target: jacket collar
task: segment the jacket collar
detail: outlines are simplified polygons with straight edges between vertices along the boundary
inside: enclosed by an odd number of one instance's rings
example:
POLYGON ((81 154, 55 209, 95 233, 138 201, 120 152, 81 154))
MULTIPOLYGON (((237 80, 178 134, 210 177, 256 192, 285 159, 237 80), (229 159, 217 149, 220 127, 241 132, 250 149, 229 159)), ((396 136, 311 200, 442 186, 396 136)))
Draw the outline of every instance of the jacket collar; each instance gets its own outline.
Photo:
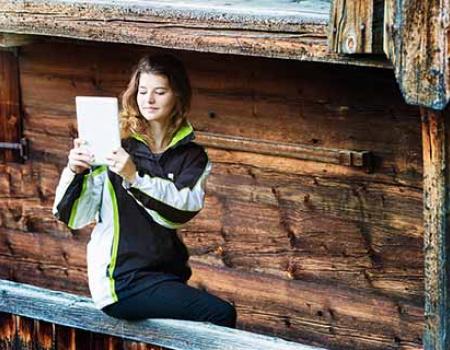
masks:
MULTIPOLYGON (((168 150, 187 143, 191 141, 195 138, 193 126, 188 122, 188 123, 179 129, 172 138, 171 143, 170 141, 169 145, 164 152, 168 150)), ((146 141, 143 138, 140 134, 133 134, 131 137, 147 145, 146 141)))

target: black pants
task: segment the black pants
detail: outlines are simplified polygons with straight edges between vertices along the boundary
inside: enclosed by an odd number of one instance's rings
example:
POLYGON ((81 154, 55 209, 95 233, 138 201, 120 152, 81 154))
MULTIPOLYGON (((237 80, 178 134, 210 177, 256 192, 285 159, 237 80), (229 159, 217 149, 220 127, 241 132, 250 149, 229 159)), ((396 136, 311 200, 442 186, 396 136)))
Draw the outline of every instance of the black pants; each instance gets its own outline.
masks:
POLYGON ((175 281, 164 281, 153 286, 146 290, 119 302, 109 305, 102 309, 108 316, 130 320, 136 320, 150 318, 164 318, 181 319, 197 321, 206 321, 219 325, 234 328, 236 323, 236 310, 231 304, 209 293, 189 286, 181 282, 175 281))

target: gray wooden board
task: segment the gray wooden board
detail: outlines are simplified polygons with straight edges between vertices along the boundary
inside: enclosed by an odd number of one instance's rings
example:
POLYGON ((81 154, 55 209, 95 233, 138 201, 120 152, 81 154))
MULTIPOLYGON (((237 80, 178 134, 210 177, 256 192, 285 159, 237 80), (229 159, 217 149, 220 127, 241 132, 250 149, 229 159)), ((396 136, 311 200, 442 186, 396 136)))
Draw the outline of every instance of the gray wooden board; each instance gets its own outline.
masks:
POLYGON ((25 0, 21 1, 7 0, 0 0, 0 33, 9 33, 58 37, 95 41, 113 42, 206 52, 336 63, 391 68, 391 63, 382 56, 355 57, 336 54, 328 50, 327 39, 329 16, 329 0, 213 0, 175 1, 137 0, 94 0, 90 1, 72 0, 25 0))
MULTIPOLYGON (((138 7, 150 9, 169 10, 179 10, 185 12, 208 13, 212 14, 217 13, 233 15, 243 15, 248 16, 257 15, 279 17, 290 17, 294 18, 305 17, 309 17, 328 21, 331 0, 232 0, 157 0, 94 0, 88 2, 109 5, 131 7, 138 7)), ((81 3, 86 1, 74 0, 57 0, 60 2, 77 3, 81 3)))
POLYGON ((0 312, 10 313, 56 324, 119 337, 177 350, 256 350, 260 349, 269 350, 325 350, 319 348, 288 341, 279 338, 262 335, 240 330, 217 326, 210 323, 167 319, 152 319, 131 322, 112 318, 95 308, 90 299, 83 297, 63 292, 49 290, 29 285, 4 280, 0 280, 0 312))

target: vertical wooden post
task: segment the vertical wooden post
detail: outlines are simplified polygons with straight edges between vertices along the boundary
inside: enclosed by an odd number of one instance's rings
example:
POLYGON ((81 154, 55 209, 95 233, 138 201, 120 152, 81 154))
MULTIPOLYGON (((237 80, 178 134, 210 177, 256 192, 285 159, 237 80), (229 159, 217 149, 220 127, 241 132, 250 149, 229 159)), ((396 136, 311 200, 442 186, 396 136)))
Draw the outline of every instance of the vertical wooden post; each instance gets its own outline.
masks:
POLYGON ((76 350, 76 333, 74 328, 71 328, 58 325, 55 325, 55 329, 56 349, 59 350, 76 350))
POLYGON ((13 315, 5 313, 0 313, 0 349, 5 350, 10 350, 14 349, 14 344, 16 333, 16 326, 13 315))
POLYGON ((47 322, 35 320, 35 334, 36 350, 55 350, 55 326, 52 324, 47 322))
POLYGON ((449 231, 450 218, 449 214, 450 170, 450 124, 450 113, 446 112, 436 111, 426 108, 421 108, 422 122, 423 157, 424 167, 423 189, 424 195, 424 232, 425 276, 425 315, 424 350, 450 350, 449 306, 449 266, 448 253, 450 236, 449 231))
POLYGON ((354 54, 381 53, 383 49, 382 45, 383 21, 384 8, 382 0, 361 0, 357 1, 339 0, 333 0, 331 7, 328 42, 330 47, 334 52, 342 54, 354 54))
MULTIPOLYGON (((20 93, 19 76, 18 59, 13 51, 0 50, 0 142, 19 143, 21 135, 21 120, 20 93)), ((0 153, 0 160, 9 161, 20 161, 22 160, 18 151, 6 150, 2 150, 0 153)))
POLYGON ((35 349, 34 344, 33 338, 34 328, 34 321, 28 318, 19 316, 14 316, 17 332, 17 340, 18 344, 17 345, 20 350, 31 350, 35 349))
POLYGON ((387 56, 392 62, 397 81, 405 99, 408 104, 418 105, 440 110, 444 109, 450 99, 450 87, 448 38, 450 34, 450 2, 446 0, 385 0, 384 50, 387 56))

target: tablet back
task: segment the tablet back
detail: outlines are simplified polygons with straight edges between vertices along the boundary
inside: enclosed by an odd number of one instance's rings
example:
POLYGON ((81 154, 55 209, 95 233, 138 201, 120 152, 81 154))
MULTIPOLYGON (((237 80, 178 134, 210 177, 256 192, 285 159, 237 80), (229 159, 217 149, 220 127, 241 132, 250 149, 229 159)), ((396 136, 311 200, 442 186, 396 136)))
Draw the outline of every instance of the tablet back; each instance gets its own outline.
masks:
POLYGON ((76 106, 78 129, 78 134, 79 138, 88 141, 86 145, 94 154, 95 158, 94 165, 101 165, 106 164, 105 157, 114 149, 120 147, 119 117, 118 104, 117 98, 112 97, 76 96, 76 106))

